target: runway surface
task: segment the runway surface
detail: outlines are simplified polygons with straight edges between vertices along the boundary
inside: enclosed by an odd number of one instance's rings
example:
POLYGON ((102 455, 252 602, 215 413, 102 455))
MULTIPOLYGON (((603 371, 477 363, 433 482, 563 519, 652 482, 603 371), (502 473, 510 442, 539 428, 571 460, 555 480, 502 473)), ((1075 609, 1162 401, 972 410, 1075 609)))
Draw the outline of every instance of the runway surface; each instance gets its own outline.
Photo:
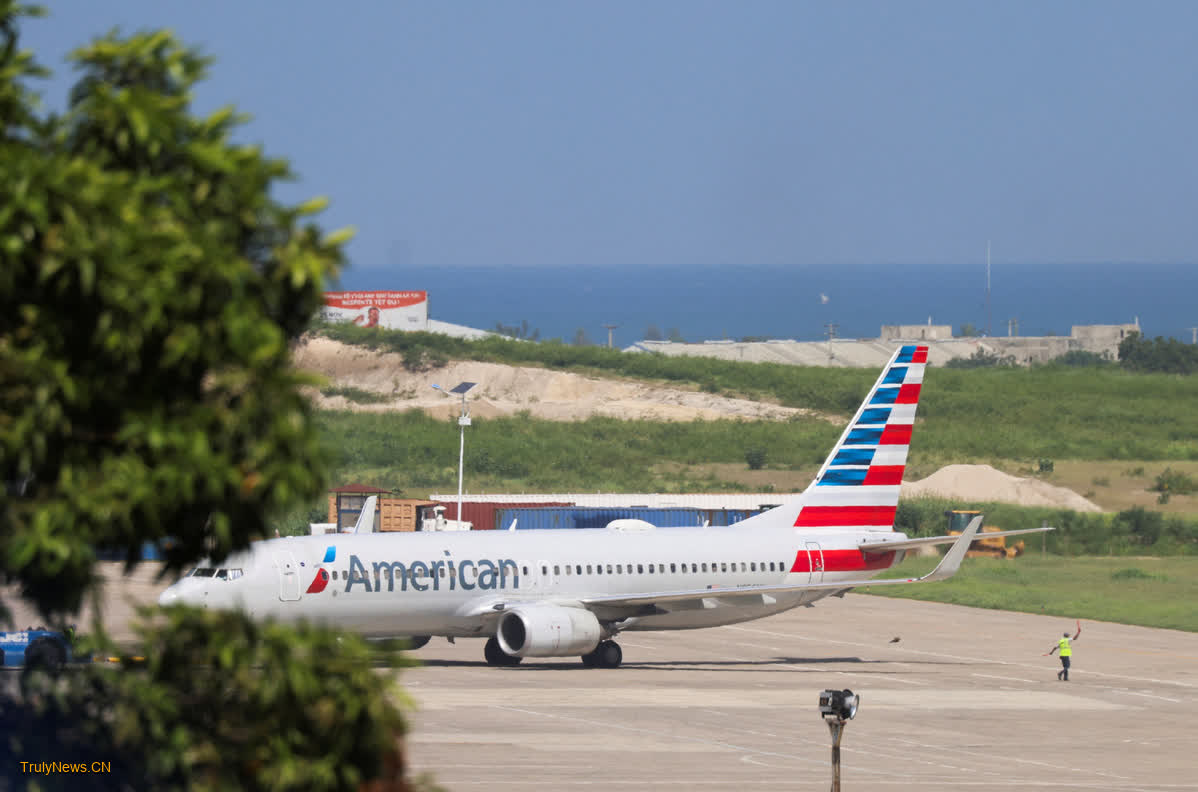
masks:
POLYGON ((842 786, 846 790, 1065 790, 1198 791, 1198 634, 1084 621, 1069 682, 1057 682, 1058 659, 1044 656, 1072 620, 850 594, 846 598, 740 625, 688 632, 626 633, 620 638, 626 664, 615 670, 585 669, 576 658, 528 661, 515 668, 490 668, 483 663, 481 640, 461 640, 454 646, 439 638, 413 654, 425 664, 402 674, 401 682, 416 704, 407 751, 416 772, 429 771, 446 789, 625 790, 825 790, 830 783, 830 737, 817 709, 819 690, 849 688, 863 697, 860 712, 847 728, 842 746, 842 786))

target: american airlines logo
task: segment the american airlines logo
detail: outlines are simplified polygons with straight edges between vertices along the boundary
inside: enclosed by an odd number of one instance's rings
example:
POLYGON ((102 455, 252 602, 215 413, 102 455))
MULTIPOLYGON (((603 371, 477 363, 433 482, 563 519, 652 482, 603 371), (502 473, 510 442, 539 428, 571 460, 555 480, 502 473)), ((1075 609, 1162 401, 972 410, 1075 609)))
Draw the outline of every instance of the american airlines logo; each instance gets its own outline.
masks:
MULTIPOLYGON (((317 571, 313 580, 306 591, 309 594, 322 592, 326 587, 330 579, 328 571, 322 565, 317 571)), ((322 563, 327 564, 334 563, 336 556, 336 546, 330 546, 326 548, 326 552, 322 563)))
POLYGON ((489 590, 519 587, 519 568, 515 560, 509 559, 453 560, 372 562, 370 571, 357 555, 352 555, 344 592, 348 593, 360 585, 365 592, 406 591, 410 588, 415 591, 437 591, 441 589, 489 590))

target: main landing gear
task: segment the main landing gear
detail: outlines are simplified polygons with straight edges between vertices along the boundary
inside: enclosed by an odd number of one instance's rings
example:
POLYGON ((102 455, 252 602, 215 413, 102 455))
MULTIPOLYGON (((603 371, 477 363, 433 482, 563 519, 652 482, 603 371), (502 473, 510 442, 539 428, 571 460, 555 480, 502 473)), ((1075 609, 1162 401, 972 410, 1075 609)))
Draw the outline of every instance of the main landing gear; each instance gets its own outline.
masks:
POLYGON ((615 641, 606 640, 599 643, 597 647, 591 652, 581 656, 582 663, 589 668, 616 668, 622 663, 622 649, 615 641))
POLYGON ((492 666, 503 667, 509 667, 518 665, 522 661, 522 657, 510 655, 503 651, 496 637, 493 636, 487 640, 484 650, 484 655, 487 663, 492 666))

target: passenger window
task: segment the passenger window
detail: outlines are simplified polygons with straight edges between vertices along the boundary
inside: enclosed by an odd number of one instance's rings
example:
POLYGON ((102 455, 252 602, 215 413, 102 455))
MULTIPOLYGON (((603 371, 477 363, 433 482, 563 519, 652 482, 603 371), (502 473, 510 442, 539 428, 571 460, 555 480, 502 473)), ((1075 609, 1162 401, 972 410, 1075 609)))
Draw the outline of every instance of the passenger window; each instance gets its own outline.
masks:
POLYGON ((746 568, 746 562, 740 562, 740 568, 741 572, 743 572, 747 571, 746 568))
POLYGON ((542 567, 542 576, 548 576, 548 567, 544 565, 542 567))
POLYGON ((696 573, 698 571, 696 563, 692 563, 691 566, 691 571, 692 573, 696 573))
POLYGON ((603 565, 596 565, 596 574, 603 574, 603 565))
POLYGON ((334 570, 332 573, 332 579, 335 581, 339 580, 338 579, 338 571, 334 570))
POLYGON ((586 574, 591 575, 589 574, 593 574, 592 569, 592 565, 586 565, 586 574))
POLYGON ((753 572, 757 571, 757 566, 756 562, 751 562, 750 565, 750 571, 754 571, 753 572))
POLYGON ((727 564, 726 562, 722 562, 720 566, 721 566, 720 571, 723 572, 727 572, 727 564))
POLYGON ((441 566, 439 570, 439 577, 444 578, 446 577, 447 573, 447 571, 445 566, 441 566))
POLYGON ((770 561, 769 566, 769 571, 772 571, 770 572, 776 571, 775 568, 775 563, 770 561))
POLYGON ((616 566, 616 570, 618 574, 623 574, 623 565, 621 564, 617 564, 616 566))
POLYGON ((644 568, 642 564, 638 564, 637 567, 637 573, 639 574, 643 574, 644 572, 644 568))
POLYGON ((523 566, 523 575, 527 577, 529 574, 529 570, 528 566, 523 566))
POLYGON ((575 570, 575 571, 577 575, 581 575, 582 573, 582 566, 580 565, 576 565, 575 570))
POLYGON ((676 571, 676 566, 675 562, 670 564, 670 569, 671 573, 677 572, 676 571))
POLYGON ((607 574, 612 574, 612 565, 608 563, 607 568, 607 574))
POLYGON ((654 564, 649 564, 648 567, 648 571, 650 574, 654 573, 655 569, 654 564))
POLYGON ((700 566, 702 566, 702 570, 703 572, 707 572, 707 565, 708 564, 704 563, 700 566))

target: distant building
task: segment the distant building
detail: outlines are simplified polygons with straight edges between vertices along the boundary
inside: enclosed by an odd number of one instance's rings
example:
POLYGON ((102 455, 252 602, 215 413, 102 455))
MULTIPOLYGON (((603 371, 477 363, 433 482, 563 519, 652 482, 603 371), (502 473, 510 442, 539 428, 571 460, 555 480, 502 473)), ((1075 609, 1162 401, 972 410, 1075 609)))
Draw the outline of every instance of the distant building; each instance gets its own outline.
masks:
POLYGON ((879 339, 836 339, 820 341, 779 340, 744 342, 695 343, 691 344, 662 341, 641 341, 626 347, 624 351, 679 356, 699 356, 746 362, 769 362, 803 366, 876 368, 884 365, 898 347, 913 341, 929 345, 928 363, 934 366, 943 365, 954 358, 967 358, 978 353, 1011 357, 1020 365, 1047 362, 1073 351, 1086 351, 1117 360, 1119 343, 1130 333, 1140 329, 1137 321, 1127 324, 1073 326, 1069 336, 954 337, 950 325, 915 324, 882 326, 879 339))
POLYGON ((929 322, 928 324, 905 325, 885 325, 881 327, 880 341, 941 340, 949 340, 953 338, 952 325, 934 325, 929 322))
POLYGON ((418 531, 426 507, 437 505, 434 501, 396 497, 390 490, 359 484, 351 484, 330 490, 328 498, 328 523, 335 526, 334 531, 352 529, 356 523, 367 498, 372 495, 378 495, 378 500, 371 532, 418 531))

